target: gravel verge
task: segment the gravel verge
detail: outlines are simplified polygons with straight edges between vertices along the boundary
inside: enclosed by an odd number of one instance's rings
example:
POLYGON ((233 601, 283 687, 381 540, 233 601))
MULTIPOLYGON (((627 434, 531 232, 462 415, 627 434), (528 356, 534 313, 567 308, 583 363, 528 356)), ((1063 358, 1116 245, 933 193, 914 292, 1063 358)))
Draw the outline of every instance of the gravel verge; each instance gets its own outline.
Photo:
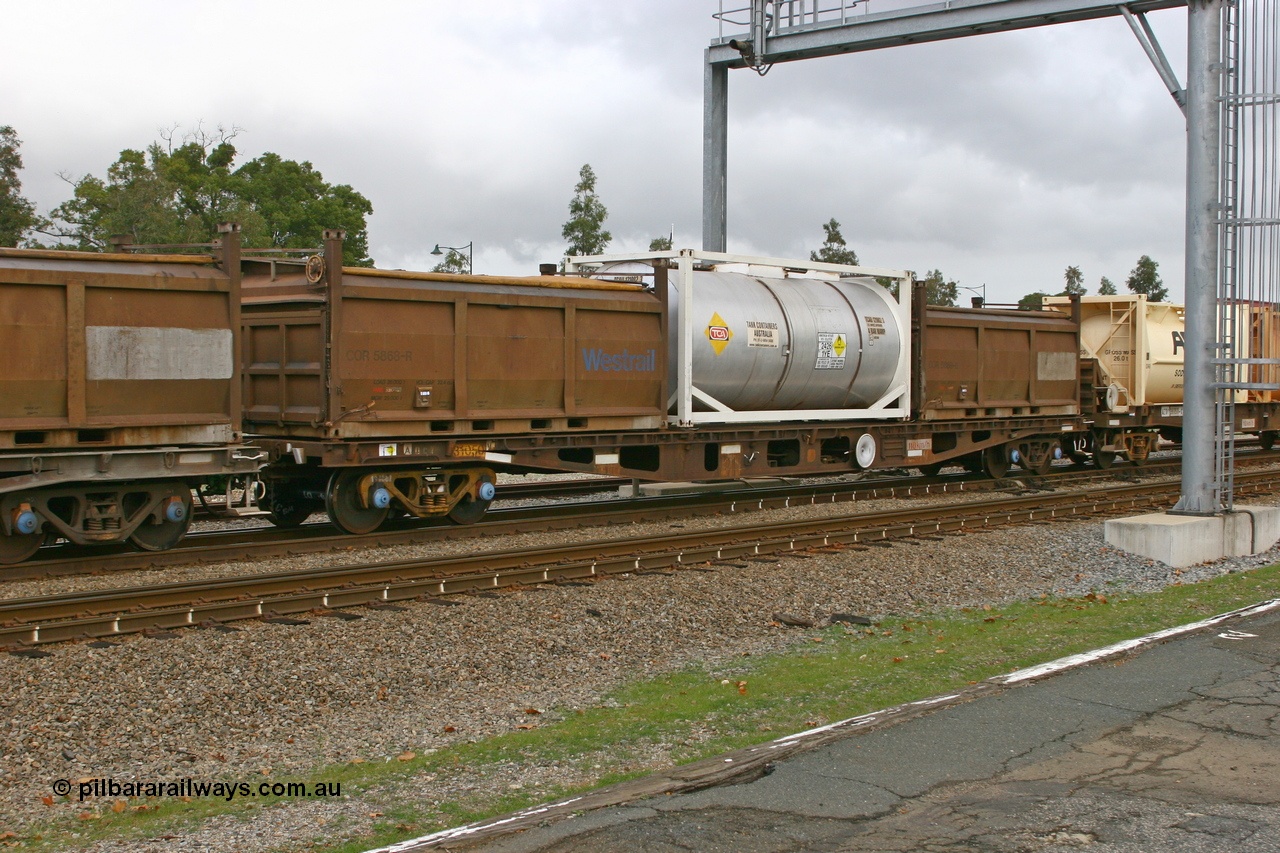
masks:
MULTIPOLYGON (((0 839, 52 819, 75 821, 111 806, 110 800, 44 804, 53 780, 92 777, 256 781, 301 774, 332 763, 384 762, 527 725, 532 707, 547 721, 595 704, 625 682, 694 665, 728 670, 742 655, 779 651, 804 637, 770 623, 774 612, 821 618, 837 610, 876 616, 1027 599, 1039 595, 1152 590, 1280 561, 1280 550, 1178 570, 1106 547, 1100 520, 1022 526, 899 544, 697 571, 618 576, 587 585, 564 585, 458 597, 458 607, 413 602, 400 609, 358 609, 359 620, 313 617, 303 626, 241 622, 234 631, 189 630, 166 640, 135 636, 98 649, 87 643, 59 645, 47 659, 0 656, 0 676, 10 688, 0 695, 0 839)), ((445 802, 465 791, 541 790, 588 780, 592 767, 512 766, 482 779, 467 773, 430 775, 344 799, 295 801, 253 811, 249 818, 218 817, 147 850, 304 850, 312 843, 359 835, 398 801, 445 802)), ((331 554, 259 563, 168 569, 165 578, 298 568, 339 559, 331 554)), ((744 523, 740 515, 576 531, 582 541, 661 530, 744 523)), ((128 579, 117 575, 5 584, 5 597, 122 584, 128 579)), ((538 547, 571 535, 562 532, 487 540, 478 547, 538 547)), ((629 756, 630 769, 660 768, 670 757, 656 746, 651 754, 629 756)), ((780 510, 770 517, 850 510, 845 505, 780 510)), ((456 542, 430 546, 436 554, 474 552, 477 543, 456 542)), ((422 547, 378 549, 376 559, 401 559, 422 547)), ((90 848, 100 853, 137 849, 126 843, 100 843, 90 848)), ((876 511, 902 502, 868 501, 858 509, 876 511)), ((155 583, 155 573, 142 573, 141 583, 155 583)), ((343 561, 372 558, 353 551, 343 561)))

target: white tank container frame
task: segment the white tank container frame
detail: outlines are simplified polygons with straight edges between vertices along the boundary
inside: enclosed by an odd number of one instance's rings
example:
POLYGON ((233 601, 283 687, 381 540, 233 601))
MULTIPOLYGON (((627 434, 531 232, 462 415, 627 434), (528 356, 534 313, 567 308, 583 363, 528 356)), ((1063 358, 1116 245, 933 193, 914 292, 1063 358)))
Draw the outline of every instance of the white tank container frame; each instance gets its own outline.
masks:
MULTIPOLYGON (((677 337, 676 385, 668 401, 668 425, 683 428, 720 424, 848 421, 906 419, 910 414, 910 363, 912 348, 912 285, 914 278, 912 271, 730 254, 688 249, 670 251, 566 257, 564 266, 567 274, 589 274, 593 268, 605 264, 667 260, 673 263, 679 295, 678 327, 667 331, 677 337), (789 410, 735 410, 701 390, 694 384, 693 367, 695 267, 707 265, 737 267, 751 275, 772 278, 802 277, 811 272, 894 280, 899 284, 896 304, 891 297, 887 303, 900 332, 901 344, 893 379, 887 392, 866 407, 789 410), (695 412, 695 401, 712 410, 695 412)), ((870 449, 860 446, 860 456, 870 449)))

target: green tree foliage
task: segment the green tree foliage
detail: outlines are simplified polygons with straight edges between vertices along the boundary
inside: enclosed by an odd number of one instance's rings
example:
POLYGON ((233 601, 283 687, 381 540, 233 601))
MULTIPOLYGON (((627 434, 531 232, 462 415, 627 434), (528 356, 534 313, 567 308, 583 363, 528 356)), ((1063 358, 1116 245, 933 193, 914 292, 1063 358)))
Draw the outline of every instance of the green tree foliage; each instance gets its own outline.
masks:
POLYGON ((569 206, 571 217, 562 227, 562 237, 569 242, 567 255, 593 255, 602 253, 607 247, 612 238, 612 234, 602 228, 608 212, 596 192, 596 175, 589 164, 584 164, 580 170, 579 179, 569 206))
POLYGON ((125 149, 103 179, 90 175, 73 182, 73 197, 52 210, 55 223, 45 232, 84 250, 104 250, 114 235, 127 235, 135 244, 208 242, 220 221, 240 222, 245 246, 303 248, 319 245, 323 228, 345 229, 344 264, 373 266, 368 254, 366 217, 372 212, 371 202, 347 185, 330 185, 309 162, 295 162, 269 152, 234 169, 236 131, 220 131, 213 135, 197 130, 175 145, 171 132, 144 150, 125 149))
POLYGON ((1104 276, 1100 280, 1098 290, 1098 295, 1116 295, 1117 291, 1113 282, 1108 277, 1104 276))
POLYGON ((19 150, 21 142, 12 126, 0 126, 0 246, 16 247, 24 235, 39 223, 33 204, 20 194, 21 183, 17 173, 22 167, 22 159, 19 150))
POLYGON ((443 260, 432 268, 431 272, 462 274, 467 274, 471 272, 468 256, 454 249, 448 249, 443 260))
POLYGON ((673 238, 669 236, 654 237, 650 242, 648 250, 652 252, 663 251, 670 251, 673 247, 673 238))
POLYGON ((1026 295, 1021 298, 1018 303, 1018 308, 1026 310, 1043 310, 1043 299, 1051 294, 1041 291, 1037 291, 1026 295))
POLYGON ((1066 285, 1064 291, 1059 295, 1082 295, 1086 293, 1086 289, 1083 284, 1083 274, 1078 266, 1068 266, 1064 273, 1064 277, 1066 285))
POLYGON ((833 218, 822 226, 825 233, 825 240, 822 246, 818 251, 810 253, 810 260, 819 262, 852 265, 858 265, 859 261, 855 251, 848 247, 847 243, 840 230, 840 223, 833 218))
POLYGON ((928 304, 942 306, 953 306, 957 305, 958 289, 958 282, 953 280, 948 281, 939 269, 935 269, 928 274, 925 279, 926 291, 926 300, 928 304))
POLYGON ((1158 264, 1147 255, 1142 255, 1126 280, 1126 285, 1131 292, 1146 295, 1149 301, 1156 302, 1163 302, 1167 300, 1168 293, 1158 273, 1158 264))

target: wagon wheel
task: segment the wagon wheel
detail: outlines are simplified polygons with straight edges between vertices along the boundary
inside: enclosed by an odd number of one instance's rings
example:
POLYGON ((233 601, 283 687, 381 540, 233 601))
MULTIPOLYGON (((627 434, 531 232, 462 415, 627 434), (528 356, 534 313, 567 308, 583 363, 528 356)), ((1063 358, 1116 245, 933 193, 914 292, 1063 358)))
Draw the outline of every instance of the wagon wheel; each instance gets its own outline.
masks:
POLYGON ((994 479, 1004 478, 1008 473, 1010 465, 1009 455, 1003 445, 990 447, 983 451, 982 456, 983 472, 988 476, 994 479))
POLYGON ((919 466, 917 467, 923 475, 927 477, 937 477, 948 463, 941 462, 935 462, 919 466))
POLYGON ((147 551, 160 551, 169 549, 175 546, 185 534, 190 524, 192 503, 190 490, 183 486, 165 499, 165 506, 161 513, 162 520, 158 522, 152 518, 145 519, 128 537, 129 542, 139 549, 147 551))
POLYGON ((1116 464, 1116 460, 1120 458, 1120 453, 1102 450, 1103 445, 1110 444, 1114 436, 1110 433, 1095 433, 1093 437, 1093 464, 1099 466, 1103 471, 1116 464))
POLYGON ((340 530, 353 535, 361 535, 373 532, 385 521, 388 515, 388 507, 365 506, 358 492, 359 482, 365 473, 358 470, 344 470, 333 473, 326 491, 325 507, 332 521, 340 530))
POLYGON ((14 564, 24 561, 34 554, 45 541, 45 535, 41 530, 28 534, 15 533, 6 535, 0 533, 0 565, 7 565, 14 564))
POLYGON ((289 529, 298 527, 312 514, 320 510, 322 506, 317 501, 303 497, 297 489, 276 485, 271 488, 262 504, 268 511, 268 520, 277 527, 289 529))
POLYGON ((450 520, 457 524, 466 525, 478 522, 484 515, 492 500, 483 500, 467 495, 447 514, 450 520))

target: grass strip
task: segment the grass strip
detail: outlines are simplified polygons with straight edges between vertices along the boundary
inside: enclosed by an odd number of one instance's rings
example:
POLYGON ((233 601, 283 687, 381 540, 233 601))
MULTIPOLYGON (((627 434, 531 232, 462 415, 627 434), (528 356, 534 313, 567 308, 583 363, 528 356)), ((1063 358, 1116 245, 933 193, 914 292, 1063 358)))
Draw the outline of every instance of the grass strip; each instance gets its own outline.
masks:
MULTIPOLYGON (((953 691, 992 676, 1117 642, 1280 596, 1280 566, 1270 566, 1144 594, 1095 593, 1079 598, 1044 598, 997 607, 954 609, 878 620, 872 627, 833 626, 798 630, 796 642, 783 654, 733 659, 722 664, 663 675, 624 687, 595 707, 534 718, 527 728, 399 761, 328 766, 296 781, 341 783, 343 795, 364 797, 373 828, 353 841, 328 845, 321 840, 306 849, 328 853, 349 853, 516 810, 570 794, 650 773, 662 766, 689 762, 814 726, 953 691), (493 787, 444 802, 423 802, 415 779, 430 777, 476 782, 539 768, 572 784, 493 787)), ((104 839, 137 839, 178 834, 215 815, 247 818, 284 800, 224 801, 208 799, 130 802, 117 814, 108 805, 74 826, 62 820, 6 842, 33 851, 73 849, 104 839)), ((317 838, 342 836, 344 820, 317 829, 317 838)))

